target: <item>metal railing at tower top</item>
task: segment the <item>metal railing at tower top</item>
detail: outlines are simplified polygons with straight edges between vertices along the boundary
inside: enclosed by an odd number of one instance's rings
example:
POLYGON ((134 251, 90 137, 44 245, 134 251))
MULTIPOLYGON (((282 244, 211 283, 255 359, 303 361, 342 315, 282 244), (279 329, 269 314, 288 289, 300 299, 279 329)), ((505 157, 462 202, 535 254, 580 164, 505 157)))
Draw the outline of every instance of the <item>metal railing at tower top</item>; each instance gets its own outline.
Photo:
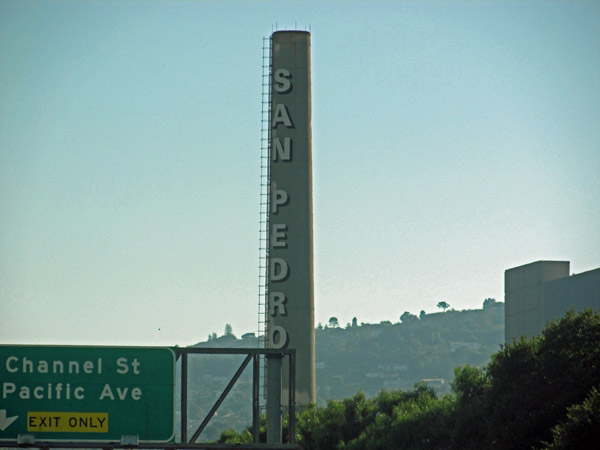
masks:
MULTIPOLYGON (((281 350, 245 348, 225 348, 175 347, 173 350, 180 365, 179 375, 180 399, 180 442, 160 442, 138 441, 136 436, 130 435, 122 436, 120 441, 78 441, 74 440, 38 441, 33 434, 19 435, 19 440, 5 441, 0 439, 0 448, 31 448, 48 449, 71 448, 112 450, 117 448, 136 449, 195 449, 244 449, 301 450, 301 446, 295 442, 296 430, 295 399, 295 389, 289 389, 289 412, 288 429, 289 443, 268 443, 260 442, 260 399, 261 357, 282 361, 286 357, 289 361, 289 378, 295 382, 296 356, 294 349, 281 350), (241 364, 212 407, 190 437, 188 431, 188 371, 190 355, 236 355, 245 356, 241 364), (211 420, 236 383, 248 367, 252 362, 252 430, 253 442, 246 444, 233 444, 201 443, 197 442, 211 420)), ((270 432, 281 437, 281 430, 269 430, 268 427, 271 422, 267 416, 267 436, 270 432)), ((278 408, 279 420, 283 408, 278 408)), ((279 380, 279 393, 281 393, 281 380, 279 380)))

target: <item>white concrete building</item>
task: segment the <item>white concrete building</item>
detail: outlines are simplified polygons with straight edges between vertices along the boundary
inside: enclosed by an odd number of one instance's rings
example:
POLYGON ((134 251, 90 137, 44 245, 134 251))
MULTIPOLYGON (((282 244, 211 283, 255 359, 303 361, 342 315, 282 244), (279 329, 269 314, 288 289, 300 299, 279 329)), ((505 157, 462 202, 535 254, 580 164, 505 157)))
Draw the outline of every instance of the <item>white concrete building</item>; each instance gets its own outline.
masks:
POLYGON ((510 342, 514 339, 518 340, 522 336, 529 337, 540 334, 548 322, 564 316, 565 312, 574 308, 576 312, 589 308, 600 310, 600 268, 579 274, 570 275, 570 263, 566 261, 539 261, 505 270, 505 342, 510 342))

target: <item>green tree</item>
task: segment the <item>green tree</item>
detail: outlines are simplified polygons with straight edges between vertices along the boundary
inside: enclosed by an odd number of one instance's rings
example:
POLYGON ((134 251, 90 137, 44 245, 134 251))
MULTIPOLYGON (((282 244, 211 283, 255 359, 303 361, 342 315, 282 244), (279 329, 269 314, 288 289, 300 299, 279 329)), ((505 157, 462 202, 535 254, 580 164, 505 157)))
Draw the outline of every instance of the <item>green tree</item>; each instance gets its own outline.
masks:
POLYGON ((300 436, 299 443, 305 449, 321 449, 325 450, 343 448, 346 443, 356 439, 372 420, 374 416, 373 402, 367 400, 364 393, 360 392, 351 398, 347 398, 341 401, 330 400, 325 407, 319 408, 314 406, 304 411, 299 418, 298 427, 300 436))
POLYGON ((331 317, 329 320, 329 327, 331 328, 335 328, 339 327, 339 322, 337 318, 335 317, 331 317))
POLYGON ((400 321, 403 323, 407 323, 413 321, 418 320, 417 316, 410 313, 411 312, 405 311, 400 317, 400 321))
POLYGON ((443 309, 444 313, 450 306, 451 305, 444 301, 441 301, 437 303, 437 307, 441 309, 443 309))
POLYGON ((539 361, 545 376, 544 388, 540 395, 543 401, 543 408, 546 413, 546 422, 539 426, 550 428, 565 418, 566 408, 583 402, 593 387, 598 387, 600 382, 600 314, 589 309, 579 314, 570 310, 563 319, 555 321, 548 325, 542 333, 542 337, 539 344, 539 361))
POLYGON ((600 381, 600 314, 587 310, 577 316, 571 311, 562 319, 552 323, 543 331, 541 336, 508 344, 492 357, 488 370, 491 385, 487 399, 487 409, 490 421, 494 425, 489 427, 489 442, 495 441, 500 448, 507 449, 531 448, 551 439, 551 429, 566 418, 568 407, 582 403, 590 391, 600 381))
POLYGON ((552 433, 553 438, 552 443, 546 445, 545 450, 570 450, 575 449, 584 450, 588 449, 590 450, 595 449, 600 441, 600 392, 595 388, 593 388, 583 403, 569 407, 567 413, 567 420, 553 428, 552 433))
POLYGON ((225 325, 224 334, 225 336, 229 336, 233 335, 232 326, 231 324, 227 324, 225 325))
POLYGON ((486 298, 483 303, 483 309, 486 309, 496 304, 498 302, 493 298, 486 298))
POLYGON ((449 436, 449 431, 452 427, 452 416, 453 400, 449 395, 438 400, 433 389, 423 384, 416 384, 414 390, 406 392, 399 391, 391 393, 382 393, 376 398, 377 406, 376 413, 371 422, 357 439, 350 442, 347 446, 337 448, 354 449, 411 449, 418 450, 447 448, 449 436))
POLYGON ((518 342, 507 345, 499 352, 493 355, 488 368, 491 384, 487 402, 491 414, 490 421, 495 425, 490 430, 490 441, 496 440, 500 448, 504 449, 531 448, 538 439, 531 435, 531 424, 540 421, 539 387, 542 375, 536 356, 538 343, 537 339, 531 340, 522 339, 518 342))
POLYGON ((452 384, 452 391, 456 398, 456 402, 454 414, 455 424, 451 432, 451 442, 453 448, 468 450, 478 450, 483 448, 487 436, 486 409, 486 401, 490 386, 490 381, 485 369, 468 366, 458 367, 453 371, 455 375, 452 384))
POLYGON ((229 429, 222 432, 219 439, 218 439, 217 443, 238 444, 245 444, 253 442, 253 438, 250 429, 246 429, 239 433, 233 429, 229 429))

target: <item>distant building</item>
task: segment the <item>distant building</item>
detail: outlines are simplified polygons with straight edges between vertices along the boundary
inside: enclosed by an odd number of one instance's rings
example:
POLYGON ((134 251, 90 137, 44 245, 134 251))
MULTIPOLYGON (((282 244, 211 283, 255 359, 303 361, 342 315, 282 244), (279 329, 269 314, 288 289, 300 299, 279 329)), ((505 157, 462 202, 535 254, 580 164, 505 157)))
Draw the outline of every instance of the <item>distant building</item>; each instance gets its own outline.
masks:
POLYGON ((467 348, 471 350, 479 350, 482 346, 482 344, 477 342, 468 343, 464 342, 450 342, 450 351, 453 352, 460 348, 467 348))
POLYGON ((440 378, 436 378, 434 379, 422 379, 421 382, 435 388, 439 388, 443 386, 445 383, 445 379, 440 378))
POLYGON ((530 337, 540 334, 549 321, 562 317, 568 311, 574 308, 577 313, 588 307, 600 312, 600 268, 579 274, 570 275, 570 261, 539 261, 505 270, 505 342, 510 342, 523 336, 530 337))

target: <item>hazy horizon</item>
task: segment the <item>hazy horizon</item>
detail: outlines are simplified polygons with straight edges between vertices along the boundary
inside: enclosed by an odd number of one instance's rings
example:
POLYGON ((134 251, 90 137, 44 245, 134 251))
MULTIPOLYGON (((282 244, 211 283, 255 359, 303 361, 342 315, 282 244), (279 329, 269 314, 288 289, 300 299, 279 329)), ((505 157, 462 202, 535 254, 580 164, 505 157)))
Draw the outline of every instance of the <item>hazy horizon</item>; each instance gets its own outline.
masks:
POLYGON ((262 45, 274 29, 298 28, 311 30, 316 325, 336 316, 342 326, 356 317, 360 324, 398 319, 403 312, 435 312, 442 299, 458 310, 480 308, 488 296, 503 302, 504 270, 539 260, 569 260, 574 274, 600 267, 600 2, 325 2, 101 1, 2 1, 0 8, 0 342, 16 344, 191 345, 231 324, 236 335, 257 331, 262 45))

